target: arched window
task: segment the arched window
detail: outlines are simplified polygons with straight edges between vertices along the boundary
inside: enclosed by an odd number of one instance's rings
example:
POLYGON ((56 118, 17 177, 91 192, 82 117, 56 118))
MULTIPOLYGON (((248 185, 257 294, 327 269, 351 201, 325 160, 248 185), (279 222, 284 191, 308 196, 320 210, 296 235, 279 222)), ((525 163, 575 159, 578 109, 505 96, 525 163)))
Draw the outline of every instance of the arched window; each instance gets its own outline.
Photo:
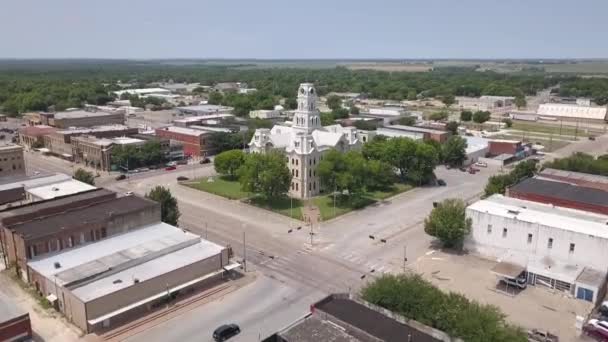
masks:
POLYGON ((296 181, 295 185, 296 187, 296 191, 300 190, 299 189, 299 185, 296 181))
POLYGON ((311 183, 308 183, 308 190, 311 191, 312 190, 311 183))
POLYGON ((295 172, 295 176, 298 177, 299 177, 299 170, 296 169, 295 172))

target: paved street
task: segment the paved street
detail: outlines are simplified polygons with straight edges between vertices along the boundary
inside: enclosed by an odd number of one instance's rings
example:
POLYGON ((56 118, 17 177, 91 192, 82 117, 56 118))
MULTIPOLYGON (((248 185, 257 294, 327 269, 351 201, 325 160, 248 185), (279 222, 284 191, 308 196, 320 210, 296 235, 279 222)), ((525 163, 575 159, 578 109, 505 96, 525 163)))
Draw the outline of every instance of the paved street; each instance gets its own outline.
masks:
MULTIPOLYGON (((404 254, 407 258, 406 268, 414 268, 417 261, 432 249, 432 239, 423 232, 423 221, 432 208, 432 203, 452 196, 472 201, 481 193, 489 176, 500 171, 494 168, 482 168, 480 172, 474 175, 454 169, 437 168, 436 174, 448 184, 444 187, 425 187, 415 189, 360 211, 356 211, 314 227, 313 244, 310 244, 310 227, 306 226, 289 234, 288 229, 303 226, 301 222, 258 208, 179 185, 176 180, 179 175, 191 178, 214 175, 213 165, 197 165, 179 166, 175 171, 158 170, 132 175, 128 180, 116 181, 110 176, 98 178, 98 183, 119 192, 133 191, 141 196, 157 185, 167 186, 178 199, 181 213, 180 226, 218 243, 231 245, 240 260, 246 255, 248 272, 258 272, 263 276, 254 283, 227 296, 221 301, 203 306, 180 318, 180 329, 154 329, 147 333, 134 336, 132 340, 167 340, 196 341, 205 340, 213 329, 222 323, 235 322, 244 326, 244 333, 239 340, 255 340, 260 333, 273 332, 301 316, 311 303, 328 293, 355 291, 378 274, 403 272, 404 254), (246 252, 242 247, 245 238, 246 252)), ((575 150, 603 151, 608 141, 605 136, 594 141, 580 141, 567 151, 559 151, 558 155, 566 155, 575 150)), ((41 157, 30 164, 43 168, 46 163, 52 163, 55 168, 71 168, 70 163, 41 157)))

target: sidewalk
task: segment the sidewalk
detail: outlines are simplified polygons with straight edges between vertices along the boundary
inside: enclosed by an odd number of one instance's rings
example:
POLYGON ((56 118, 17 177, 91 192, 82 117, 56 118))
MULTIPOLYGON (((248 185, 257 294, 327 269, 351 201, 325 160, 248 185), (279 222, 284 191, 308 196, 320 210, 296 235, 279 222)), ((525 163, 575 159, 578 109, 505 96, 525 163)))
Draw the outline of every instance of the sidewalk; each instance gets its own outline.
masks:
POLYGON ((112 330, 104 332, 99 335, 95 334, 90 334, 84 337, 82 341, 122 341, 162 323, 177 317, 200 306, 218 299, 255 281, 257 274, 249 273, 235 280, 229 280, 222 282, 211 288, 176 302, 169 306, 152 312, 141 318, 118 327, 112 330))

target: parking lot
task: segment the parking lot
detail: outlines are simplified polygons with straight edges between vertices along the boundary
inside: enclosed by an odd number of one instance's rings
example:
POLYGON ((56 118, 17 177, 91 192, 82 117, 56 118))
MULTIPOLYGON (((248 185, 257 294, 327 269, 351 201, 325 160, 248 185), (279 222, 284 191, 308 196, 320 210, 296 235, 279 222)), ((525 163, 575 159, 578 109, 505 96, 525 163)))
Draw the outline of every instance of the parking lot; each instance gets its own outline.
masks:
POLYGON ((411 266, 412 271, 419 272, 423 277, 442 289, 460 293, 471 299, 484 303, 498 306, 507 316, 508 320, 527 329, 539 329, 548 331, 559 336, 561 341, 583 341, 575 327, 576 315, 587 317, 592 308, 591 303, 575 299, 568 295, 558 291, 554 291, 541 287, 529 286, 525 289, 520 291, 505 291, 504 285, 499 285, 497 278, 490 270, 497 263, 471 255, 457 255, 434 250, 421 257, 411 266))

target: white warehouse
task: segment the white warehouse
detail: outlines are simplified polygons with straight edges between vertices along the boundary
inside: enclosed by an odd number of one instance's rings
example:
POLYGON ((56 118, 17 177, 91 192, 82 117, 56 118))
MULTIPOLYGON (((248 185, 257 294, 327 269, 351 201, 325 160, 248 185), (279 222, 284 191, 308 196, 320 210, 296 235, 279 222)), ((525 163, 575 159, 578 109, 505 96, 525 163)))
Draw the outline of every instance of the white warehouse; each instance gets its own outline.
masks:
POLYGON ((465 248, 471 252, 495 259, 499 262, 520 267, 516 273, 526 272, 528 283, 532 285, 542 285, 569 293, 578 298, 593 302, 602 297, 608 263, 608 216, 512 198, 508 198, 501 195, 494 195, 486 199, 474 203, 467 208, 466 214, 472 221, 472 231, 465 241, 465 248))

